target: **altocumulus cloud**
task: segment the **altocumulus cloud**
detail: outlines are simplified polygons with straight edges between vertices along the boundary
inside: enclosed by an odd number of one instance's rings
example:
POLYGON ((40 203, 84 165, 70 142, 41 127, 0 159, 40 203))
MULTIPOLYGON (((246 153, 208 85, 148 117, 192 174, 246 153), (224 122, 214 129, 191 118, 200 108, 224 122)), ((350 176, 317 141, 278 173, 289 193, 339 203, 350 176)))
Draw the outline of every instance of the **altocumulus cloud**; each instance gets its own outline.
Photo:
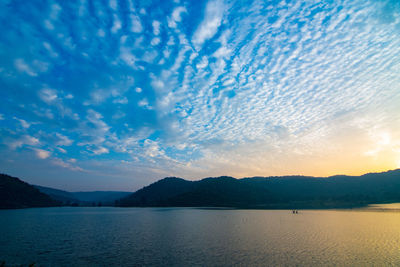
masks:
POLYGON ((1 1, 0 6, 1 29, 0 46, 0 76, 2 103, 0 110, 0 167, 9 173, 42 177, 41 183, 53 185, 69 183, 71 176, 121 188, 130 185, 133 189, 166 175, 183 176, 187 178, 221 175, 243 176, 293 174, 327 175, 338 173, 353 174, 399 167, 400 151, 400 3, 396 1, 377 1, 345 0, 316 3, 299 1, 131 1, 83 2, 48 1, 1 1), (21 171, 22 159, 26 163, 44 167, 30 173, 21 171), (52 175, 61 170, 66 174, 55 181, 52 175))

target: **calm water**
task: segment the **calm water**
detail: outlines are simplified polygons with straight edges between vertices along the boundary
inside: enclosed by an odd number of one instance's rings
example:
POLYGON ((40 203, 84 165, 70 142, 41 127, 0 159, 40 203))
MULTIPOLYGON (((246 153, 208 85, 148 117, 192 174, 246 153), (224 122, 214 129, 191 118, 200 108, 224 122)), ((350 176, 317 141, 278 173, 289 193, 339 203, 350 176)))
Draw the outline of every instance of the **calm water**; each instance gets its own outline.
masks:
POLYGON ((316 210, 301 211, 297 215, 285 210, 224 210, 169 208, 41 208, 43 209, 0 210, 0 260, 12 265, 36 262, 41 266, 135 266, 139 265, 186 266, 220 266, 225 265, 248 266, 380 266, 400 266, 400 212, 354 211, 316 210))

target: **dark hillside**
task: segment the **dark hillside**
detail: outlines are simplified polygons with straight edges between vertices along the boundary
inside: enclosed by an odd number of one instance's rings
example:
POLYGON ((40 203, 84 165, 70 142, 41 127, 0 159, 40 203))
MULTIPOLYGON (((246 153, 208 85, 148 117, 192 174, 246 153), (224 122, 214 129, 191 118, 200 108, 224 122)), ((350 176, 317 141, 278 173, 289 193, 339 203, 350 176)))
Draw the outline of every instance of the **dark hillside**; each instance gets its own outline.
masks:
POLYGON ((361 176, 334 176, 325 178, 317 177, 294 176, 274 177, 260 177, 237 179, 230 177, 206 178, 199 181, 188 181, 178 178, 165 178, 142 189, 119 201, 116 205, 123 206, 151 206, 222 207, 251 208, 341 208, 356 207, 374 203, 400 202, 400 169, 386 172, 366 174, 361 176))
POLYGON ((0 174, 0 208, 3 209, 26 208, 33 207, 46 207, 57 206, 61 204, 54 200, 31 185, 20 180, 20 179, 3 174, 0 174))

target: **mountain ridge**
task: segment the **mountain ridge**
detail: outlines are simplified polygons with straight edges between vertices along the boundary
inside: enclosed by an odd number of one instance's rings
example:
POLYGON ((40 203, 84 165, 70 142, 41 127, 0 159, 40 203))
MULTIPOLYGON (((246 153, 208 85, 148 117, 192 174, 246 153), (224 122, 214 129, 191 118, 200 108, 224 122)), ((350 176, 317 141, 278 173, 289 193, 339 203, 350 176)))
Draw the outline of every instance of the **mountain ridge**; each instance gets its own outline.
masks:
POLYGON ((17 178, 4 174, 0 174, 0 208, 19 208, 61 206, 66 205, 89 206, 106 204, 110 206, 129 207, 168 207, 172 206, 189 207, 219 207, 242 208, 280 209, 303 208, 349 208, 381 203, 400 202, 400 169, 383 172, 368 173, 358 176, 337 175, 326 177, 319 177, 295 175, 289 176, 280 176, 235 178, 230 176, 210 177, 195 181, 187 180, 176 177, 165 177, 132 193, 119 191, 106 191, 72 192, 47 187, 31 185, 17 178))
POLYGON ((301 176, 297 175, 283 176, 233 178, 229 176, 209 177, 195 181, 190 181, 176 177, 167 177, 146 186, 127 197, 122 199, 116 203, 117 206, 126 207, 165 207, 172 206, 215 207, 220 206, 238 208, 345 208, 362 206, 374 203, 396 202, 400 200, 400 169, 383 172, 368 173, 358 176, 337 175, 326 177, 301 176))
POLYGON ((42 186, 36 185, 32 185, 36 188, 43 193, 44 193, 56 200, 59 201, 65 205, 81 205, 85 206, 97 204, 106 205, 110 205, 114 204, 115 200, 117 200, 132 193, 133 192, 115 191, 100 191, 102 190, 94 191, 68 191, 42 186))

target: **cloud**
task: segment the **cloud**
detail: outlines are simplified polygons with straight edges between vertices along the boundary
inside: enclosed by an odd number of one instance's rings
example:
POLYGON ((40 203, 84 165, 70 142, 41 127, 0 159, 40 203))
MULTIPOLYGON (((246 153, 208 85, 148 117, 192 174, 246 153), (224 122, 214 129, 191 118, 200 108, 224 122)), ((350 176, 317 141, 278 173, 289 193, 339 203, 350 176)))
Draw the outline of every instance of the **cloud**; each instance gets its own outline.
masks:
POLYGON ((145 108, 150 110, 154 108, 153 107, 149 105, 149 103, 147 99, 143 99, 139 101, 138 104, 139 107, 145 108))
POLYGON ((73 144, 73 140, 72 140, 66 136, 59 133, 56 133, 56 136, 58 140, 57 140, 55 144, 59 146, 69 146, 73 144))
POLYGON ((121 47, 120 49, 120 53, 119 58, 128 65, 134 67, 135 61, 136 63, 137 57, 134 55, 133 55, 130 49, 125 47, 121 47))
POLYGON ((40 99, 48 104, 50 104, 52 103, 58 98, 57 91, 53 89, 45 88, 39 91, 39 95, 40 99))
POLYGON ((103 135, 111 128, 102 120, 103 116, 99 113, 97 112, 92 109, 87 110, 87 114, 86 118, 91 124, 89 125, 89 133, 92 132, 99 137, 102 135, 103 135), (91 127, 92 130, 90 130, 91 127))
POLYGON ((21 72, 25 72, 27 74, 31 76, 36 76, 38 75, 36 71, 23 60, 25 59, 16 59, 14 63, 15 67, 21 72))
POLYGON ((109 3, 109 7, 113 10, 117 10, 118 6, 118 2, 115 0, 110 0, 109 3))
POLYGON ((57 52, 56 53, 53 47, 52 47, 50 43, 46 42, 43 42, 43 45, 48 52, 50 57, 55 58, 57 58, 59 56, 57 52))
POLYGON ((124 98, 121 98, 113 100, 113 103, 122 104, 127 104, 129 102, 127 98, 126 97, 122 97, 124 98))
POLYGON ((55 3, 51 5, 51 9, 50 18, 53 20, 57 20, 59 15, 59 14, 62 10, 61 6, 55 3))
POLYGON ((156 38, 158 37, 154 38, 151 40, 151 45, 154 46, 158 45, 160 42, 161 41, 160 38, 156 38))
POLYGON ((36 155, 37 157, 41 159, 45 159, 49 157, 50 156, 50 152, 42 149, 35 149, 36 155))
POLYGON ((196 31, 193 36, 192 41, 198 51, 203 44, 203 43, 213 37, 217 32, 221 24, 222 18, 224 11, 224 6, 223 1, 219 0, 212 0, 207 3, 204 19, 196 31))
POLYGON ((104 30, 102 29, 98 29, 97 34, 98 37, 105 37, 106 34, 104 30))
POLYGON ((91 100, 90 104, 95 104, 97 105, 103 103, 107 98, 111 96, 111 92, 105 90, 101 90, 101 89, 99 90, 95 90, 91 92, 90 97, 91 95, 91 100))
POLYGON ((67 152, 66 150, 60 147, 57 147, 57 150, 64 154, 68 153, 67 152))
POLYGON ((69 162, 66 162, 61 159, 55 158, 56 159, 52 159, 51 164, 74 171, 82 171, 80 172, 86 171, 80 167, 72 165, 71 163, 75 164, 76 163, 76 159, 74 162, 73 159, 70 159, 69 162))
POLYGON ((44 23, 45 28, 50 31, 54 30, 55 26, 53 24, 50 20, 45 20, 44 23))
POLYGON ((32 125, 26 121, 22 119, 17 119, 19 118, 14 117, 14 119, 19 121, 22 127, 26 129, 30 127, 32 125))
POLYGON ((24 146, 25 145, 31 146, 35 146, 39 144, 40 143, 39 139, 32 136, 27 135, 23 135, 16 140, 14 140, 7 142, 9 147, 13 150, 24 146))
POLYGON ((143 28, 142 24, 139 17, 135 15, 131 14, 130 16, 131 22, 131 31, 134 33, 138 33, 142 32, 143 28))
POLYGON ((159 146, 157 142, 149 139, 146 139, 144 142, 145 155, 151 158, 162 156, 166 155, 165 154, 165 153, 159 146))
POLYGON ((196 65, 197 69, 202 69, 208 66, 209 63, 207 57, 203 56, 203 57, 200 62, 196 65))
POLYGON ((230 50, 225 47, 222 47, 218 49, 213 55, 214 57, 219 58, 228 58, 231 52, 231 50, 230 50))
POLYGON ((103 147, 97 147, 93 148, 88 149, 93 152, 96 155, 106 154, 110 152, 109 151, 107 148, 103 147))
POLYGON ((122 27, 122 23, 118 17, 118 16, 114 14, 113 19, 114 23, 113 21, 113 27, 111 28, 111 32, 113 33, 117 33, 122 27))
POLYGON ((171 28, 176 28, 177 26, 177 22, 181 22, 182 18, 181 19, 182 14, 187 12, 186 8, 182 6, 179 6, 174 9, 171 15, 168 19, 168 26, 171 28))
POLYGON ((153 30, 154 35, 159 35, 160 33, 160 27, 161 23, 159 21, 155 20, 152 22, 153 30))

